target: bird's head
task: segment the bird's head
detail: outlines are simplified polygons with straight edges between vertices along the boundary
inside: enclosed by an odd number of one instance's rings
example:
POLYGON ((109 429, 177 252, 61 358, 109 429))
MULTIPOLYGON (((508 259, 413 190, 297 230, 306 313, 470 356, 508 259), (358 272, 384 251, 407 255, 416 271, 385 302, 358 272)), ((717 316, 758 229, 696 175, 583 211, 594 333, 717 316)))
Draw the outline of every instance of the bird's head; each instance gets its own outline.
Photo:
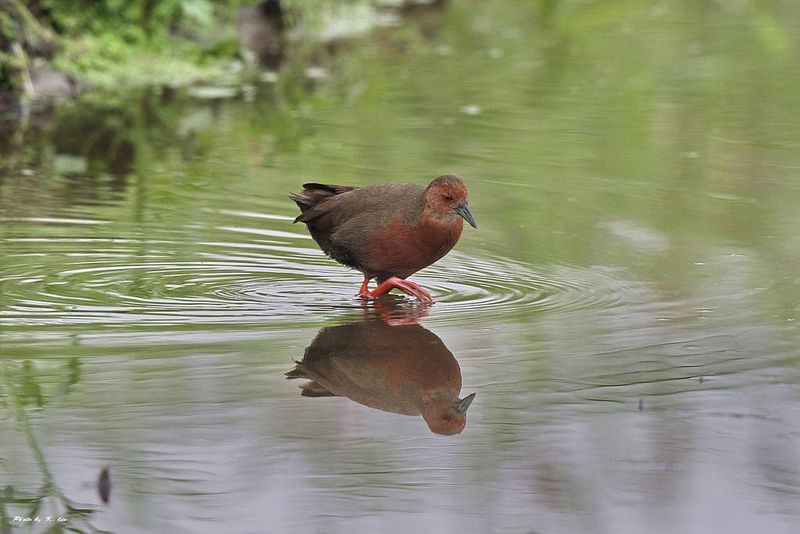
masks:
POLYGON ((426 403, 423 407, 422 414, 431 431, 438 434, 447 435, 459 434, 464 429, 466 422, 466 412, 475 397, 475 392, 461 399, 449 400, 441 399, 426 403))
POLYGON ((462 179, 453 175, 445 175, 438 177, 431 182, 426 190, 426 199, 428 206, 436 212, 443 214, 450 214, 454 213, 465 220, 476 229, 477 227, 475 220, 469 209, 467 201, 468 193, 466 185, 462 179))

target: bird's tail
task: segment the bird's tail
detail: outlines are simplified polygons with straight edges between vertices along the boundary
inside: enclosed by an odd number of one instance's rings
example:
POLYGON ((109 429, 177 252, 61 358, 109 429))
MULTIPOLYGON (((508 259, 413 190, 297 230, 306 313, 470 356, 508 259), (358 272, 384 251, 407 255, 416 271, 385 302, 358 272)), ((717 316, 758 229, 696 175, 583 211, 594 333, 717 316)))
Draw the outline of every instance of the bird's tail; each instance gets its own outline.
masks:
POLYGON ((311 379, 306 370, 304 366, 301 361, 294 360, 295 368, 283 374, 288 379, 304 378, 311 379))
POLYGON ((302 185, 304 189, 300 194, 290 193, 289 198, 294 201, 303 212, 313 207, 319 203, 333 196, 353 190, 356 187, 348 186, 334 185, 314 183, 306 183, 302 185))
POLYGON ((302 396, 311 397, 320 397, 335 396, 337 395, 331 392, 314 380, 302 362, 295 361, 296 367, 292 370, 285 373, 285 377, 288 379, 304 378, 310 381, 300 386, 302 396))

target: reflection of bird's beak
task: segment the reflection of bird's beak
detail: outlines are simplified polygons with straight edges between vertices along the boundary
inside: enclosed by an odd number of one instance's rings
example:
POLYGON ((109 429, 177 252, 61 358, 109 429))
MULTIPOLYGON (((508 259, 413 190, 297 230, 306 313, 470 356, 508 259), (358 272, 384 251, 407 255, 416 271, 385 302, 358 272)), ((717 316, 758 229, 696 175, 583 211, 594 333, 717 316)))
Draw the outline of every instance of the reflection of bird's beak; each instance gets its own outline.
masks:
POLYGON ((464 219, 473 227, 477 229, 477 225, 475 220, 470 210, 467 202, 465 201, 464 203, 454 208, 455 213, 464 219))
POLYGON ((465 414, 467 410, 473 401, 477 393, 473 393, 459 400, 455 404, 456 411, 461 414, 465 414))

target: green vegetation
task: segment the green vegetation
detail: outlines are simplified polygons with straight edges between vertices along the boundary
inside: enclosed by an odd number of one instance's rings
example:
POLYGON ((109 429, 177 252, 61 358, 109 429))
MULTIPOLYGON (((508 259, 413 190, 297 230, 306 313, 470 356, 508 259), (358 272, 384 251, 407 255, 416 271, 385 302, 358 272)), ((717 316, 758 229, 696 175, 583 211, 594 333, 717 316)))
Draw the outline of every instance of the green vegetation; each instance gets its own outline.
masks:
POLYGON ((237 55, 235 32, 235 13, 238 2, 231 1, 213 2, 209 0, 171 0, 156 2, 152 0, 92 2, 80 0, 52 0, 54 21, 67 37, 54 64, 66 72, 100 85, 110 85, 123 81, 127 83, 158 83, 170 80, 188 81, 209 75, 209 71, 219 67, 218 58, 231 59, 237 55))
MULTIPOLYGON (((44 61, 85 85, 106 87, 157 84, 184 85, 200 80, 217 79, 229 71, 232 63, 240 58, 237 28, 239 9, 258 4, 255 0, 101 0, 0 0, 0 92, 26 93, 30 85, 30 70, 35 63, 44 61)), ((303 30, 295 33, 304 37, 320 35, 334 12, 357 8, 346 17, 362 19, 355 24, 369 27, 374 5, 370 0, 352 0, 331 5, 317 0, 284 0, 281 4, 291 27, 302 21, 303 30)))
POLYGON ((56 68, 89 84, 107 86, 122 83, 159 83, 167 80, 185 82, 201 77, 220 67, 220 59, 230 60, 237 55, 235 18, 240 2, 235 0, 215 2, 208 0, 137 0, 133 1, 109 0, 98 2, 86 0, 36 0, 24 3, 17 0, 0 0, 4 9, 0 13, 0 87, 17 92, 25 89, 26 70, 39 58, 51 61, 56 68))

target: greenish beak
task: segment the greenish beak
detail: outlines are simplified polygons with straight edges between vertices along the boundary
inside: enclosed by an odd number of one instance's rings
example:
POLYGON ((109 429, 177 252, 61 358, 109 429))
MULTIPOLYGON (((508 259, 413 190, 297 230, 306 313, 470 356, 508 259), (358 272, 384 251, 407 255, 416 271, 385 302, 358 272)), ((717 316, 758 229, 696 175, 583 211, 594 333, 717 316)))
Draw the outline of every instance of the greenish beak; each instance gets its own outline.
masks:
POLYGON ((467 202, 464 203, 454 208, 455 213, 464 219, 473 227, 477 230, 477 225, 473 216, 470 210, 467 202))
POLYGON ((457 412, 461 414, 465 414, 467 410, 473 401, 477 393, 473 393, 455 402, 455 407, 457 412))

